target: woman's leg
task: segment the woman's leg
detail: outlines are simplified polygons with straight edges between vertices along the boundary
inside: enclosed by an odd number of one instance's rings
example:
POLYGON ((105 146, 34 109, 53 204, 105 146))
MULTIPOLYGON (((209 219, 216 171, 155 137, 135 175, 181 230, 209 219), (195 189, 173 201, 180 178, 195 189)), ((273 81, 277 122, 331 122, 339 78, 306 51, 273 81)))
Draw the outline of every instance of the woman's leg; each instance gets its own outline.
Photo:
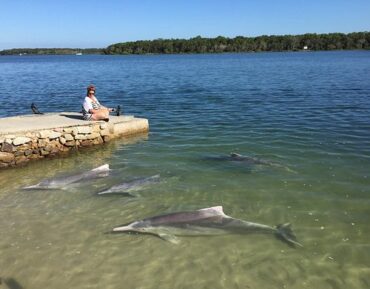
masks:
POLYGON ((99 109, 97 112, 93 113, 91 119, 94 120, 104 120, 109 119, 109 111, 106 109, 99 109))

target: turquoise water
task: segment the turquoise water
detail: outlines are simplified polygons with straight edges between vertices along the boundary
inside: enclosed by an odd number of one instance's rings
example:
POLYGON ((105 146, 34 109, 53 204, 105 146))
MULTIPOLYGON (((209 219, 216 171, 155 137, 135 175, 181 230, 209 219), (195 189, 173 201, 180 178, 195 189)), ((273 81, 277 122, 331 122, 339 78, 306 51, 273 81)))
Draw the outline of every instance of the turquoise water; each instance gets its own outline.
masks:
POLYGON ((1 117, 29 113, 29 104, 34 101, 42 111, 78 111, 87 85, 92 81, 97 87, 97 96, 106 106, 121 104, 125 113, 148 118, 150 122, 150 133, 131 139, 122 139, 101 147, 77 151, 67 158, 58 158, 31 163, 27 167, 0 171, 0 277, 13 278, 25 288, 327 288, 370 288, 370 235, 368 222, 370 217, 370 82, 370 51, 342 52, 228 54, 214 55, 118 56, 78 56, 0 57, 1 117), (158 214, 222 205, 226 214, 238 218, 269 225, 290 222, 303 248, 294 249, 268 235, 230 235, 211 237, 180 237, 181 244, 174 245, 152 236, 132 234, 105 234, 114 226, 158 214), (67 190, 23 191, 21 187, 34 184, 45 178, 88 170, 108 162, 113 170, 110 177, 73 186, 67 190), (120 182, 160 174, 163 182, 141 190, 139 198, 98 197, 95 192, 120 182), (252 165, 215 159, 236 152, 274 162, 280 166, 252 165))

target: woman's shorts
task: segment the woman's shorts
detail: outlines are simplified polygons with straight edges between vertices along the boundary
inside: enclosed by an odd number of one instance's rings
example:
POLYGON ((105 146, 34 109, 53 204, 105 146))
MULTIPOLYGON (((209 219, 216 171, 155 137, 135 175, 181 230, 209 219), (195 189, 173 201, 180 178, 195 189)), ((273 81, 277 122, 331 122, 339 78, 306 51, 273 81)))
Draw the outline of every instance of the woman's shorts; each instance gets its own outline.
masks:
POLYGON ((85 120, 89 120, 87 121, 92 120, 92 114, 83 114, 83 119, 85 120))

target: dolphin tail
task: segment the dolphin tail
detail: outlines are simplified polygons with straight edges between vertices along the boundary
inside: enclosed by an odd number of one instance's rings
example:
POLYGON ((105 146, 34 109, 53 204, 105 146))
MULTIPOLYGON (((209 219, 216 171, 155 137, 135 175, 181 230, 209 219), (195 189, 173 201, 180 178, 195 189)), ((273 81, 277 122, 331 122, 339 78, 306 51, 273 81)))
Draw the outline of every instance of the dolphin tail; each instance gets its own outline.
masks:
POLYGON ((303 245, 298 242, 296 237, 291 228, 291 224, 290 223, 286 223, 284 224, 280 224, 276 226, 276 232, 275 234, 277 238, 286 243, 290 246, 295 247, 293 246, 303 247, 303 245))

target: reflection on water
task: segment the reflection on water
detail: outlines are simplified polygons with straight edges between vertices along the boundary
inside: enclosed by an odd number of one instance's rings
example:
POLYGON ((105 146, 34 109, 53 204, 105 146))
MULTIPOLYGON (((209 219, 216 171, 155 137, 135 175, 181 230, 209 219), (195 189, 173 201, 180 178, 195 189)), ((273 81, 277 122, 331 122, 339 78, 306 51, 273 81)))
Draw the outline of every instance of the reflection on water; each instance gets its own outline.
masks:
MULTIPOLYGON (((50 83, 71 89, 65 105, 72 110, 80 97, 74 90, 76 82, 91 83, 91 75, 86 72, 86 64, 94 68, 103 103, 123 103, 124 111, 149 118, 151 127, 149 135, 117 140, 105 145, 76 151, 69 156, 34 162, 25 167, 0 171, 0 277, 14 279, 24 288, 323 288, 370 288, 370 249, 368 223, 370 217, 369 180, 370 157, 369 58, 369 52, 274 53, 226 55, 199 55, 120 57, 88 56, 79 59, 64 57, 16 58, 3 64, 9 74, 0 73, 0 78, 5 80, 2 92, 22 96, 28 90, 47 110, 61 110, 60 103, 47 96, 50 83), (175 245, 150 235, 130 234, 110 234, 113 227, 159 214, 200 209, 222 204, 226 214, 236 218, 272 226, 290 222, 303 248, 293 249, 274 239, 259 234, 179 237, 180 243, 175 245), (112 170, 108 177, 76 184, 64 190, 41 190, 27 191, 20 189, 48 178, 90 170, 107 162, 112 170), (161 182, 141 188, 137 198, 98 196, 98 191, 121 183, 160 174, 161 182), (279 166, 255 164, 223 160, 231 151, 268 161, 279 166), (23 76, 27 87, 20 86, 14 74, 23 76), (210 156, 216 157, 217 161, 206 159, 210 156)), ((11 97, 3 97, 6 111, 12 112, 11 97)))

